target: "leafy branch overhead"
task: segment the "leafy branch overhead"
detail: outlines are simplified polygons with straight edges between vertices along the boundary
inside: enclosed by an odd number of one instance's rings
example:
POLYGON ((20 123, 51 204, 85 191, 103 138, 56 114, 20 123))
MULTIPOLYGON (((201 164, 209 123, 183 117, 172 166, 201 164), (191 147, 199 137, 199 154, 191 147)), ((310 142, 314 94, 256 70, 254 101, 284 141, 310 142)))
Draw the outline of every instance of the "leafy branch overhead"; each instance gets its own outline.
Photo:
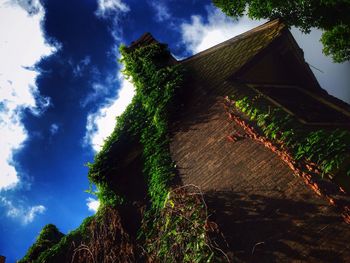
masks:
POLYGON ((323 51, 326 55, 332 56, 334 62, 342 62, 350 60, 350 0, 288 0, 284 1, 274 0, 213 0, 213 3, 227 15, 236 18, 241 17, 246 14, 253 19, 272 19, 281 18, 289 26, 294 26, 299 28, 304 32, 309 33, 313 27, 324 31, 321 40, 324 46, 323 51))

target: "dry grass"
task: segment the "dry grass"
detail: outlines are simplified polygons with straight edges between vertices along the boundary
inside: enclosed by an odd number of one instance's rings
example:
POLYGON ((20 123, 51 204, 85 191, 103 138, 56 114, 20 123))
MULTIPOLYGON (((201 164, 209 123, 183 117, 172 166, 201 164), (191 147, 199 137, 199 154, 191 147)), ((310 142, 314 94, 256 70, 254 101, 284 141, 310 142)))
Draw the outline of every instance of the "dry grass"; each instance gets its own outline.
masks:
POLYGON ((95 218, 88 227, 88 242, 82 243, 75 247, 72 256, 71 263, 81 263, 85 262, 98 263, 104 262, 104 263, 127 262, 135 262, 135 246, 128 234, 125 231, 121 223, 121 218, 117 210, 112 208, 104 208, 104 210, 100 217, 95 218))
POLYGON ((215 240, 222 240, 223 238, 216 223, 209 220, 207 208, 203 194, 198 187, 191 185, 186 185, 170 191, 164 208, 157 218, 153 219, 153 228, 146 241, 144 248, 148 262, 216 262, 229 261, 228 257, 219 247, 215 240))

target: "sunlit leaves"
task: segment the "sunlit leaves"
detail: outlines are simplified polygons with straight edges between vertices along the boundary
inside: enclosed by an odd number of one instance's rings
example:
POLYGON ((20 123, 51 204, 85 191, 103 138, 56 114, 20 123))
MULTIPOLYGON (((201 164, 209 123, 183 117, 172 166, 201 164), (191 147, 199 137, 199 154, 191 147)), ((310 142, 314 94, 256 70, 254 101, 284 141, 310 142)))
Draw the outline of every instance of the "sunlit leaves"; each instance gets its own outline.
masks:
POLYGON ((287 26, 295 26, 299 28, 304 32, 308 33, 313 28, 317 28, 324 31, 321 40, 324 46, 324 54, 332 56, 335 62, 342 62, 350 59, 350 52, 349 48, 350 36, 350 2, 347 0, 287 0, 283 1, 277 0, 213 0, 213 3, 229 16, 237 18, 246 14, 253 19, 270 19, 281 18, 287 26))
POLYGON ((310 130, 303 126, 290 115, 279 108, 272 109, 268 107, 264 107, 262 103, 257 104, 252 103, 253 99, 246 97, 243 98, 235 101, 235 106, 250 117, 251 120, 255 120, 267 138, 271 139, 278 142, 283 142, 289 149, 293 153, 296 160, 308 160, 318 165, 323 174, 335 172, 342 166, 345 159, 350 157, 350 131, 340 129, 330 130, 318 129, 314 130, 310 130))

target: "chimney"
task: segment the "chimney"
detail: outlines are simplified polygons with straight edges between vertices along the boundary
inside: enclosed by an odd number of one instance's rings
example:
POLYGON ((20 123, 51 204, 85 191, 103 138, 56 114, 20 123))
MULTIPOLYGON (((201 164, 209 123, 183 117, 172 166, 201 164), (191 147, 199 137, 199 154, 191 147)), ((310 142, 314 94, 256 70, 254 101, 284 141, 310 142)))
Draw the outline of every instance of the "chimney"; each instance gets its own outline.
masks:
MULTIPOLYGON (((164 46, 168 46, 167 45, 159 42, 153 37, 151 33, 147 32, 146 32, 137 40, 132 42, 128 48, 126 49, 129 51, 133 51, 133 50, 143 46, 146 46, 152 44, 159 44, 164 46)), ((170 52, 169 51, 168 62, 167 60, 165 64, 169 64, 168 65, 177 63, 177 60, 172 56, 170 52)))
POLYGON ((149 32, 145 32, 138 40, 132 42, 130 46, 129 47, 130 50, 132 50, 139 47, 144 46, 151 44, 154 44, 159 43, 149 32))

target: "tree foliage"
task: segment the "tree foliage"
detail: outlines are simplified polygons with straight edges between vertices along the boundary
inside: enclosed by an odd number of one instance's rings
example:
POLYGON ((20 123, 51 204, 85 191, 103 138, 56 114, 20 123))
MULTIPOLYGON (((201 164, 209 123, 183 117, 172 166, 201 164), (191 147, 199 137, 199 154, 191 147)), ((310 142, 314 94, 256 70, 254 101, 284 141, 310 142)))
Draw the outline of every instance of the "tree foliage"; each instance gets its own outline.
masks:
POLYGON ((317 28, 324 31, 321 41, 324 46, 323 52, 327 55, 331 55, 335 62, 342 62, 350 59, 350 50, 349 46, 350 40, 350 0, 287 0, 283 1, 277 0, 213 0, 213 3, 229 16, 237 18, 246 14, 253 19, 269 19, 282 18, 285 23, 289 26, 296 26, 306 33, 310 32, 311 28, 317 28))
POLYGON ((340 25, 334 27, 330 30, 323 33, 321 40, 321 41, 324 45, 324 47, 323 52, 327 55, 332 55, 335 62, 341 62, 346 60, 350 60, 350 26, 340 25))

